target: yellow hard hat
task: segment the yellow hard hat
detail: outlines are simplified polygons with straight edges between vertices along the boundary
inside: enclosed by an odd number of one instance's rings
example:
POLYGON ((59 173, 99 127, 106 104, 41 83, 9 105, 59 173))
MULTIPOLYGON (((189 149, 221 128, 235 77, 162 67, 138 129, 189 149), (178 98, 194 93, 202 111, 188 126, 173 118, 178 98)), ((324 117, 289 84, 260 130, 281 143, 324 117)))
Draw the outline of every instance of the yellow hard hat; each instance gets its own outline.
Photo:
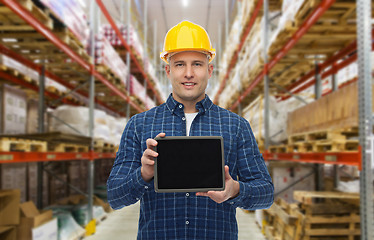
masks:
POLYGON ((216 54, 215 49, 213 49, 208 35, 205 29, 198 25, 188 21, 183 21, 178 24, 170 29, 165 36, 163 52, 160 53, 160 58, 168 64, 168 54, 185 51, 196 51, 203 52, 209 56, 209 63, 213 60, 216 54))

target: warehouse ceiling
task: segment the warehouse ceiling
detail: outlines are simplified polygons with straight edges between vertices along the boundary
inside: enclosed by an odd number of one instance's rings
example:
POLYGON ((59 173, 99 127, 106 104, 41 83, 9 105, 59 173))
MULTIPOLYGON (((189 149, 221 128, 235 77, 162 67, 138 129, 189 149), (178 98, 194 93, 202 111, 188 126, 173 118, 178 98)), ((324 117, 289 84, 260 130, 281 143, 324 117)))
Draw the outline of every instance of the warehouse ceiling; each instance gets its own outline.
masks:
MULTIPOLYGON (((231 22, 235 16, 237 5, 235 0, 147 0, 147 7, 146 11, 147 15, 147 36, 150 54, 153 54, 154 45, 156 45, 156 52, 160 53, 164 37, 168 29, 183 20, 188 20, 203 26, 208 31, 214 48, 220 51, 219 42, 219 29, 221 26, 221 32, 222 36, 225 36, 225 12, 226 6, 228 6, 229 12, 229 22, 231 22), (153 41, 154 33, 155 28, 156 30, 156 42, 153 41)), ((144 6, 145 0, 132 0, 131 7, 132 17, 131 22, 136 27, 141 38, 143 38, 144 6)), ((120 22, 121 16, 121 9, 123 5, 124 18, 125 23, 127 18, 126 19, 127 9, 126 11, 127 0, 102 0, 114 19, 120 22)), ((102 15, 101 19, 105 23, 105 18, 102 15)))

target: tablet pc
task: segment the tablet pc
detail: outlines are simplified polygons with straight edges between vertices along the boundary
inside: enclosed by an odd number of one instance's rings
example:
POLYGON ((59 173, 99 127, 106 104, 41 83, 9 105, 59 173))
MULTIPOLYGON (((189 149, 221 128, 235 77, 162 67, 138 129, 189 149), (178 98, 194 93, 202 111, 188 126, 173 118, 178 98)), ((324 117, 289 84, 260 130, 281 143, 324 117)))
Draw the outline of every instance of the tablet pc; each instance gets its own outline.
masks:
POLYGON ((158 156, 155 161, 154 183, 156 192, 204 192, 212 190, 216 191, 220 191, 224 190, 225 186, 224 159, 223 150, 223 138, 219 136, 169 136, 171 137, 155 138, 158 143, 154 150, 158 152, 158 156))

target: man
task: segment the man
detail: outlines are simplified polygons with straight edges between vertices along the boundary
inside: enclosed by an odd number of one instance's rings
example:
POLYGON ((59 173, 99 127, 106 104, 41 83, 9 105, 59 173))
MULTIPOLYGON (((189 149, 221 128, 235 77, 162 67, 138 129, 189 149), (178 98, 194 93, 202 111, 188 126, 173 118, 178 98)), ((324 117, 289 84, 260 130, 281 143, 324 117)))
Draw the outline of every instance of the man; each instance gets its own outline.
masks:
POLYGON ((215 51, 211 46, 208 34, 202 27, 187 21, 183 21, 169 30, 165 38, 164 49, 160 57, 168 64, 165 68, 166 73, 172 84, 172 93, 165 103, 148 111, 133 116, 129 121, 124 131, 114 165, 108 180, 108 201, 115 210, 140 201, 140 213, 138 229, 138 239, 222 239, 226 240, 238 238, 238 231, 236 219, 236 208, 253 209, 269 208, 273 201, 273 185, 262 156, 260 153, 248 121, 229 111, 214 105, 205 92, 208 81, 212 74, 213 67, 210 63, 215 55, 215 51), (158 144, 154 137, 175 136, 187 136, 222 136, 224 140, 225 178, 225 190, 194 193, 155 193, 154 188, 153 178, 154 174, 154 158, 158 154, 152 149, 158 144))

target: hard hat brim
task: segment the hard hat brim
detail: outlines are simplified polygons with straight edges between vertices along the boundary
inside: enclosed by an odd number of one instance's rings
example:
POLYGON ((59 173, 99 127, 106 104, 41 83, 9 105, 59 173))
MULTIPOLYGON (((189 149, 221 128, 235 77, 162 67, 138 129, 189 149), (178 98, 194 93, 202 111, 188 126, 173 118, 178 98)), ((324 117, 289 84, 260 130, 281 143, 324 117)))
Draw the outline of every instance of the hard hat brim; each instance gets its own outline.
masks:
POLYGON ((200 52, 206 54, 210 57, 209 59, 209 63, 211 63, 213 59, 214 59, 216 54, 215 49, 208 50, 208 51, 205 49, 190 48, 187 48, 183 49, 179 49, 171 51, 165 51, 160 53, 160 58, 167 64, 169 64, 168 59, 169 55, 173 53, 177 53, 181 52, 192 51, 200 52))

